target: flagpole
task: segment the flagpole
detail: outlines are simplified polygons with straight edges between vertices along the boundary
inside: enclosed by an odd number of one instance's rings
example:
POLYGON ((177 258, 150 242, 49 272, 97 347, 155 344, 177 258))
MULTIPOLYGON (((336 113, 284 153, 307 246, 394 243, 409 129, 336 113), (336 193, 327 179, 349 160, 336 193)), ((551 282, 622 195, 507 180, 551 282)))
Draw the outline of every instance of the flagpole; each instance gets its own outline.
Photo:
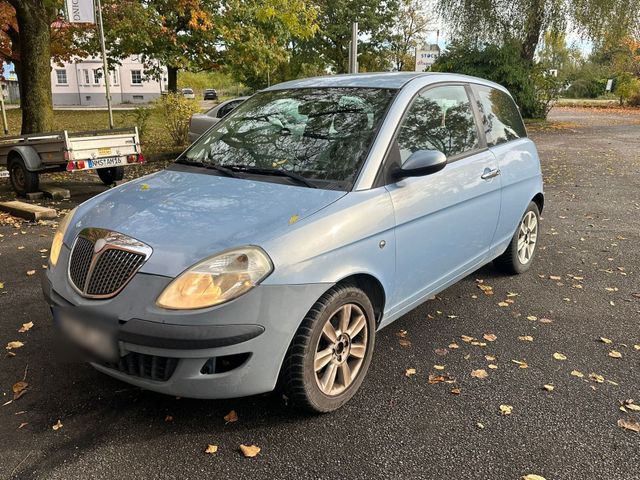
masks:
POLYGON ((113 130, 114 126, 112 107, 111 104, 109 71, 108 69, 106 52, 103 22, 101 4, 101 0, 97 0, 96 12, 98 16, 98 22, 100 38, 102 58, 103 62, 103 75, 105 83, 106 97, 109 121, 109 128, 113 130))

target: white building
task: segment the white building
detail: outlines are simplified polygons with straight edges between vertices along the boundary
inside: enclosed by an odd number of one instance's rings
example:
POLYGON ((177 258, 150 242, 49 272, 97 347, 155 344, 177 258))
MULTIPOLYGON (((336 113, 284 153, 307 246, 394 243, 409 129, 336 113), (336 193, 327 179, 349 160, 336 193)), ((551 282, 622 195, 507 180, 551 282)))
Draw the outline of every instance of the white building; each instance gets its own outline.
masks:
MULTIPOLYGON (((70 105, 106 106, 106 97, 102 61, 97 58, 88 58, 66 63, 61 66, 52 62, 51 74, 52 92, 52 98, 54 106, 70 105)), ((144 76, 144 65, 135 57, 127 57, 110 74, 110 91, 113 104, 147 103, 160 96, 163 90, 166 90, 166 69, 163 70, 160 80, 144 76)))

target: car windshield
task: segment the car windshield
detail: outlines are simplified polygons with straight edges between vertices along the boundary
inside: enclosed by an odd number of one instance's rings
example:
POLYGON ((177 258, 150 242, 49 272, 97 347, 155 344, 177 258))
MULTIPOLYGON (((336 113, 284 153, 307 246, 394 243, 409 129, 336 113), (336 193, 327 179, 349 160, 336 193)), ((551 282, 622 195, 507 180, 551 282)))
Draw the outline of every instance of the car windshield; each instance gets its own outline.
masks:
POLYGON ((388 105, 395 94, 394 90, 370 88, 333 88, 311 89, 298 89, 267 91, 256 94, 237 107, 230 115, 207 132, 188 149, 179 160, 185 163, 200 163, 204 165, 226 167, 251 173, 256 170, 285 172, 311 181, 321 188, 346 188, 354 181, 388 105))
POLYGON ((193 90, 191 89, 183 89, 182 92, 186 94, 192 94, 193 92, 193 90))

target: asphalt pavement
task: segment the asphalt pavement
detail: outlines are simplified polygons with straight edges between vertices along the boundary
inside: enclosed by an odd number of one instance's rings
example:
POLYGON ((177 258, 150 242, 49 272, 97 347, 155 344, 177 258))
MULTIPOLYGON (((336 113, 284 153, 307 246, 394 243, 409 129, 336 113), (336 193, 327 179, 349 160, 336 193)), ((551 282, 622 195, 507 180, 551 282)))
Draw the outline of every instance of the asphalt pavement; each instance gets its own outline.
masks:
MULTIPOLYGON (((620 427, 618 421, 640 422, 640 413, 619 410, 631 398, 640 403, 640 114, 615 110, 557 109, 551 115, 552 122, 530 130, 540 150, 546 182, 546 202, 537 259, 529 273, 514 277, 499 275, 489 264, 378 333, 375 356, 361 391, 340 411, 319 417, 294 411, 276 394, 221 401, 180 399, 140 390, 105 376, 85 364, 68 361, 56 336, 39 283, 53 233, 53 224, 10 224, 10 219, 0 217, 0 342, 22 341, 23 347, 4 351, 0 360, 0 478, 41 479, 181 478, 312 479, 517 479, 533 473, 550 480, 575 479, 640 480, 640 433, 620 427), (256 458, 243 458, 238 445, 254 444, 262 448, 256 458), (13 384, 24 379, 29 384, 25 394, 10 403, 13 384), (228 424, 223 417, 233 409, 239 420, 228 424), (203 453, 209 443, 219 447, 216 454, 203 453), (20 325, 31 322, 33 327, 19 334, 20 325), (413 367, 416 375, 405 375, 413 367)), ((96 180, 77 181, 69 183, 73 200, 54 203, 59 209, 69 208, 104 189, 96 180)), ((7 179, 0 179, 0 197, 10 196, 7 179)), ((61 185, 70 179, 61 174, 49 180, 61 185)))

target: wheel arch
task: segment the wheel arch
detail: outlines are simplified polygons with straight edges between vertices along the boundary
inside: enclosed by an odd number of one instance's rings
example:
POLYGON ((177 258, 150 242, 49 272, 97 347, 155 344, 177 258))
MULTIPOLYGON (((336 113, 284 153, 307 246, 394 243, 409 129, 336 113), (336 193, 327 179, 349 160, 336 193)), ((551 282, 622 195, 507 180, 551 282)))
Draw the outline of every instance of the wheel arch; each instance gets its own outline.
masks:
POLYGON ((538 207, 540 213, 542 213, 544 206, 544 195, 542 192, 538 192, 532 199, 532 200, 538 207))
POLYGON ((354 284, 360 288, 367 295, 371 302, 374 310, 376 326, 379 326, 382 320, 386 299, 386 294, 383 286, 379 279, 368 273, 355 273, 341 279, 335 284, 354 284))
POLYGON ((41 170, 43 166, 42 161, 37 151, 32 146, 15 146, 7 153, 7 168, 13 160, 18 159, 23 161, 27 170, 35 172, 41 170))

